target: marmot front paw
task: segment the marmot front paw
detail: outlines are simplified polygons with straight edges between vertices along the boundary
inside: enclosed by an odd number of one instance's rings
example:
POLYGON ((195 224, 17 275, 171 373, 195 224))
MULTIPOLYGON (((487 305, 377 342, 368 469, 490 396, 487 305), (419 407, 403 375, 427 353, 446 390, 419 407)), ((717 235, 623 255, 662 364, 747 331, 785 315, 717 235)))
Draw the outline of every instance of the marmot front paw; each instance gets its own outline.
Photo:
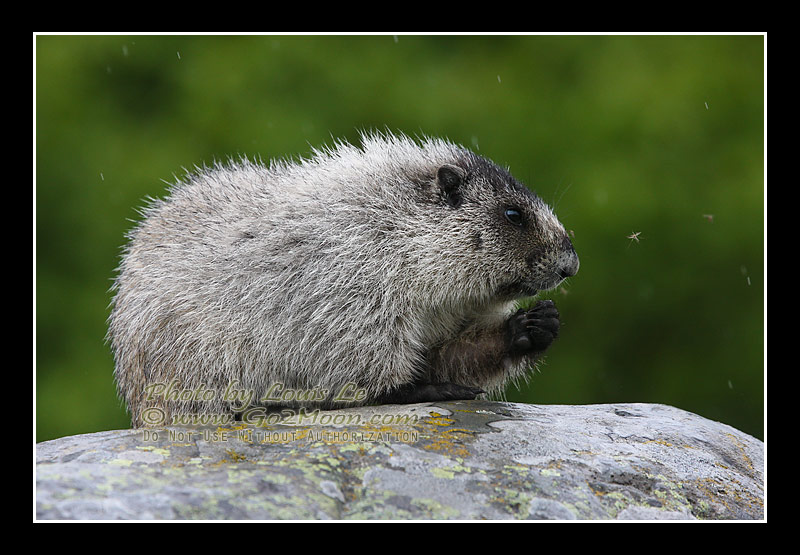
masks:
POLYGON ((509 350, 515 354, 523 354, 539 352, 546 350, 557 336, 560 326, 559 314, 552 300, 542 300, 537 302, 530 310, 520 309, 508 319, 508 332, 509 350))

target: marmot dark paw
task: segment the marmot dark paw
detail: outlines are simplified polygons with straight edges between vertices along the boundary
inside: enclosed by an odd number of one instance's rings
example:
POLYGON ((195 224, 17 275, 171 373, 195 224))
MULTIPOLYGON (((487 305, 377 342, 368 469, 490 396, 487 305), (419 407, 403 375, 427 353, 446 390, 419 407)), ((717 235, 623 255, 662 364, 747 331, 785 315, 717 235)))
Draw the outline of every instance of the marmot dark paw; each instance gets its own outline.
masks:
POLYGON ((391 393, 384 396, 381 400, 382 403, 393 404, 405 404, 438 401, 455 400, 472 400, 485 391, 480 388, 452 383, 414 383, 399 388, 391 393))
POLYGON ((543 300, 538 302, 529 310, 520 309, 508 319, 508 332, 509 348, 511 352, 518 354, 541 352, 547 349, 557 336, 560 326, 559 314, 552 300, 543 300))

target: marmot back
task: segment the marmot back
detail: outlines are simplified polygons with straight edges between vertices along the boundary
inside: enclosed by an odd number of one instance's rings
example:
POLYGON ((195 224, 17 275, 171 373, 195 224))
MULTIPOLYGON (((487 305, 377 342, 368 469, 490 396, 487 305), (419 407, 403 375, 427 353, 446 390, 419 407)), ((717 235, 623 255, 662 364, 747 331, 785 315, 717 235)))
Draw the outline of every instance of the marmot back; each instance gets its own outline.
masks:
POLYGON ((514 312, 515 300, 553 287, 578 271, 578 259, 564 229, 546 204, 502 168, 460 146, 438 139, 412 140, 404 135, 363 135, 361 148, 342 142, 299 162, 279 161, 266 166, 243 161, 197 171, 142 211, 143 220, 130 232, 115 284, 108 336, 115 359, 117 389, 129 408, 134 426, 169 423, 178 414, 230 414, 271 403, 310 407, 473 398, 480 393, 498 391, 510 380, 522 376, 558 334, 559 318, 552 301, 539 301, 531 310, 514 312))

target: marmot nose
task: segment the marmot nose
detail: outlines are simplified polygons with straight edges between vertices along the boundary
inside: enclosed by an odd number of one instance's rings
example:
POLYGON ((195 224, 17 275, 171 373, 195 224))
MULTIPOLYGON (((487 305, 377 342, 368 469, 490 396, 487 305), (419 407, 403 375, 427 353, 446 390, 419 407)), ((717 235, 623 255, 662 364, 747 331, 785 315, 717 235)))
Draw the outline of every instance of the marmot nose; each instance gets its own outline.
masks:
POLYGON ((574 251, 562 261, 558 270, 559 275, 563 278, 571 277, 577 274, 580 264, 577 254, 574 251))
POLYGON ((577 274, 580 264, 579 259, 569 238, 565 236, 562 242, 558 263, 558 273, 563 278, 571 277, 577 274))

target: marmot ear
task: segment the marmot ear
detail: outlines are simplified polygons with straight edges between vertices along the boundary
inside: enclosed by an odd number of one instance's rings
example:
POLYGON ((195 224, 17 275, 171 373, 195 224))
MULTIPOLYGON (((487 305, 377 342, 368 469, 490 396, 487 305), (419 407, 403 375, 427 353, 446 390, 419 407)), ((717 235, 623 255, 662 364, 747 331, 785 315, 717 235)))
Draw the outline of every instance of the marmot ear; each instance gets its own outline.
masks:
POLYGON ((436 181, 447 202, 451 207, 456 208, 461 204, 461 186, 464 180, 465 174, 464 170, 456 166, 447 164, 440 167, 437 171, 436 181))

